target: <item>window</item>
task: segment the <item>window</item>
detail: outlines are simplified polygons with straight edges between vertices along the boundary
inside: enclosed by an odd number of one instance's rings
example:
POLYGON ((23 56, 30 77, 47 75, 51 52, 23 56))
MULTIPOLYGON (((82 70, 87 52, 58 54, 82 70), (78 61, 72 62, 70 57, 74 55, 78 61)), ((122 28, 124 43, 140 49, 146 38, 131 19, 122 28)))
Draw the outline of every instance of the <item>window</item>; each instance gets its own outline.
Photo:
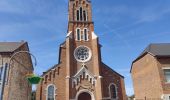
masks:
POLYGON ((77 10, 77 21, 79 21, 79 10, 77 10))
POLYGON ((83 14, 84 21, 87 21, 86 11, 84 9, 83 14))
POLYGON ((111 84, 109 88, 110 92, 110 95, 111 99, 116 99, 117 97, 117 89, 115 84, 111 84))
POLYGON ((3 72, 4 75, 3 77, 6 85, 7 83, 8 85, 9 72, 9 67, 7 63, 6 63, 4 67, 3 66, 4 70, 3 68, 4 72, 3 70, 4 74, 3 72))
POLYGON ((55 100, 55 89, 54 85, 50 85, 49 87, 48 85, 47 92, 47 100, 55 100))
POLYGON ((1 65, 0 70, 0 82, 2 80, 3 72, 3 67, 1 65))
POLYGON ((79 46, 79 47, 75 49, 74 54, 75 59, 80 62, 86 62, 90 60, 91 56, 91 51, 88 47, 84 46, 79 46))
POLYGON ((164 73, 166 80, 166 82, 170 83, 170 69, 164 69, 164 73))
POLYGON ((86 29, 84 29, 84 35, 83 33, 84 37, 84 40, 87 41, 88 41, 88 30, 86 29))
POLYGON ((76 32, 77 36, 76 38, 79 42, 81 38, 81 31, 78 27, 78 29, 76 29, 76 32))
POLYGON ((83 19, 83 15, 81 14, 83 14, 83 10, 81 6, 80 9, 80 21, 84 20, 83 19))
POLYGON ((87 21, 87 11, 85 9, 84 11, 82 7, 81 7, 77 10, 76 11, 76 17, 77 21, 87 21))
POLYGON ((76 40, 78 41, 85 40, 83 41, 88 41, 89 40, 89 36, 88 38, 89 34, 88 36, 88 30, 89 29, 85 28, 82 30, 79 28, 77 28, 76 31, 76 40))

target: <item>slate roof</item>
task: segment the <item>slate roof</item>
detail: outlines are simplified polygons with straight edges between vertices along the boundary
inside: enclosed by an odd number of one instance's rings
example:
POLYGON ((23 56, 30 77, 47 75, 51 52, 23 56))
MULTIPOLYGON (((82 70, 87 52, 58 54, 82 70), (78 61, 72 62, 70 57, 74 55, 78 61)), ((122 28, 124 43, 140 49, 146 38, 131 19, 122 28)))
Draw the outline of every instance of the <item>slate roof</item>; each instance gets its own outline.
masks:
POLYGON ((14 51, 24 44, 26 42, 0 42, 0 53, 5 52, 13 52, 14 51))
POLYGON ((151 44, 145 48, 145 49, 132 63, 130 72, 131 72, 133 63, 140 59, 142 57, 146 54, 148 53, 155 57, 170 57, 170 43, 154 43, 152 44, 151 44))
POLYGON ((170 43, 159 43, 155 44, 150 44, 144 51, 141 55, 143 55, 145 53, 150 53, 154 56, 170 56, 170 43))

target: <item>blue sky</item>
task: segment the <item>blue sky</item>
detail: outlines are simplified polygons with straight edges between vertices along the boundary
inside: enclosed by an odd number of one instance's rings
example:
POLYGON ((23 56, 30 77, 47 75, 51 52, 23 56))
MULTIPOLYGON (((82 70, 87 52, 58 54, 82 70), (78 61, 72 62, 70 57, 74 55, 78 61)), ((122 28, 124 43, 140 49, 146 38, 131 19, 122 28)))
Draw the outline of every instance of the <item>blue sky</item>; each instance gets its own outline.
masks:
MULTIPOLYGON (((165 43, 170 42, 170 0, 92 0, 93 8, 93 20, 95 23, 95 32, 100 38, 100 42, 102 45, 102 60, 108 65, 121 74, 125 76, 125 81, 127 94, 129 95, 133 94, 132 82, 130 72, 131 62, 141 53, 148 44, 153 43, 165 43)), ((58 56, 59 44, 65 40, 67 29, 68 14, 67 10, 68 4, 68 0, 0 0, 0 42, 15 41, 19 41, 24 40, 29 42, 30 50, 36 57, 38 61, 35 72, 40 75, 44 71, 45 71, 52 66, 58 62, 58 56)))

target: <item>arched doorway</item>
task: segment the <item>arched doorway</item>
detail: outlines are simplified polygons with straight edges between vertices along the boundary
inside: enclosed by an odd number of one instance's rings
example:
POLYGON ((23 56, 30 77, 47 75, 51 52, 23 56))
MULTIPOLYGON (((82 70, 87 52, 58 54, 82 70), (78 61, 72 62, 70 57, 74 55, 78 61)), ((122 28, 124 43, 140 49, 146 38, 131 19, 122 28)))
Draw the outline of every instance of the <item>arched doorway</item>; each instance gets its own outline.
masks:
POLYGON ((85 92, 84 92, 80 94, 79 93, 78 100, 92 100, 91 95, 89 93, 85 92))

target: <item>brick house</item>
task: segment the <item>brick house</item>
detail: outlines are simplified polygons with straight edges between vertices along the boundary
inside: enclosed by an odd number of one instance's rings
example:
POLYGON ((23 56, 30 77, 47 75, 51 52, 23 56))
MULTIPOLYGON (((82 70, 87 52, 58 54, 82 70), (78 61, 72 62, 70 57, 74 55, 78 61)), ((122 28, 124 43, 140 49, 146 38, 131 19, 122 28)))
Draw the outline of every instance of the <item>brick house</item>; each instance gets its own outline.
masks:
POLYGON ((170 100, 170 44, 168 43, 162 43, 158 44, 150 44, 137 59, 133 61, 131 71, 131 76, 132 74, 134 88, 135 96, 136 100, 143 100, 145 99, 150 100, 148 99, 157 100, 170 100))
POLYGON ((101 45, 99 44, 97 35, 94 32, 94 24, 92 20, 91 0, 69 0, 69 14, 68 31, 65 42, 60 45, 59 54, 59 59, 58 63, 42 74, 43 80, 37 87, 36 94, 36 100, 123 100, 127 99, 125 91, 124 81, 124 77, 112 69, 102 62, 101 57, 101 45))
POLYGON ((31 98, 31 94, 32 88, 30 84, 28 82, 26 78, 26 74, 31 73, 33 70, 31 58, 29 54, 24 53, 20 53, 16 54, 12 59, 11 56, 17 52, 22 51, 29 51, 28 45, 27 42, 0 42, 0 100, 30 100, 31 98))

